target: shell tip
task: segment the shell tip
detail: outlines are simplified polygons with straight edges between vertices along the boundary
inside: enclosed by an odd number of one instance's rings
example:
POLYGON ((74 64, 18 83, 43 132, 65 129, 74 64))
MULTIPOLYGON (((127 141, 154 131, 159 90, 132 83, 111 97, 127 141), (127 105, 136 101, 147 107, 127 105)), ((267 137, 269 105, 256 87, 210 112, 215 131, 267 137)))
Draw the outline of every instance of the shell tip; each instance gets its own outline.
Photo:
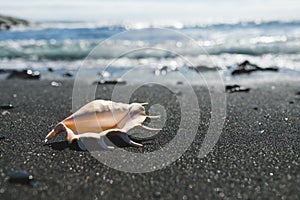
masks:
POLYGON ((157 119, 161 117, 160 115, 155 116, 151 116, 147 115, 146 117, 147 117, 151 119, 157 119))
POLYGON ((141 127, 147 130, 154 131, 160 131, 163 129, 159 128, 152 128, 144 125, 140 125, 141 127))
POLYGON ((48 139, 46 139, 45 138, 44 143, 47 143, 48 139))

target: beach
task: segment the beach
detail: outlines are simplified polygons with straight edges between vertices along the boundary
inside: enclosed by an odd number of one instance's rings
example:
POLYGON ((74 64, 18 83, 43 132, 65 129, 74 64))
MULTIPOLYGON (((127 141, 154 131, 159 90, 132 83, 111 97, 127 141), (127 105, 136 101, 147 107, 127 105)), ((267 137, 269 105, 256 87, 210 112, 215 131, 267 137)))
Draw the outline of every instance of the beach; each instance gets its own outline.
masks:
MULTIPOLYGON (((81 151, 74 142, 69 145, 64 134, 59 135, 54 141, 43 142, 48 132, 60 121, 71 114, 72 102, 73 79, 69 80, 60 80, 61 86, 53 87, 50 80, 0 80, 0 105, 13 104, 13 109, 1 109, 0 122, 0 199, 118 199, 122 198, 131 199, 260 199, 300 199, 300 193, 300 159, 299 108, 300 110, 299 81, 294 80, 259 82, 244 85, 251 89, 246 92, 226 93, 226 117, 223 129, 219 139, 211 152, 201 159, 197 156, 209 124, 211 107, 209 93, 205 86, 196 85, 192 86, 198 98, 200 111, 200 121, 197 134, 189 149, 176 161, 160 170, 147 173, 128 173, 115 170, 98 161, 87 151, 81 151), (24 170, 31 174, 35 181, 35 185, 9 183, 9 175, 16 170, 24 170)), ((188 87, 184 84, 171 86, 179 92, 175 94, 160 87, 145 86, 139 89, 137 94, 130 100, 139 102, 147 98, 163 105, 167 105, 168 121, 162 131, 155 135, 152 140, 140 141, 144 146, 139 149, 125 146, 125 150, 140 152, 146 152, 161 148, 169 142, 174 137, 181 116, 178 110, 176 98, 188 87)), ((103 99, 110 99, 114 85, 99 85, 96 97, 103 99)), ((185 110, 189 115, 191 122, 199 117, 191 110, 185 110)), ((119 87, 135 87, 129 85, 119 87)))

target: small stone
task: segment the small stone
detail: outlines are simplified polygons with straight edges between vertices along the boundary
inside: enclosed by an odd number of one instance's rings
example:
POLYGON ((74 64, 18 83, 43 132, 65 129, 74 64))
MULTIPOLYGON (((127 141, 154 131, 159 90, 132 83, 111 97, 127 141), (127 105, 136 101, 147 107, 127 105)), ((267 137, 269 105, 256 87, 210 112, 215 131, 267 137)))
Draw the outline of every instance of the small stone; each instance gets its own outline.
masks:
POLYGON ((225 87, 225 91, 229 93, 240 92, 249 92, 250 90, 250 88, 243 87, 239 85, 235 84, 236 85, 226 85, 225 87))
POLYGON ((197 73, 206 72, 215 72, 219 70, 221 70, 221 68, 216 66, 212 67, 214 66, 210 66, 201 65, 197 66, 189 66, 188 69, 196 71, 197 73))
POLYGON ((0 191, 1 195, 2 194, 5 192, 5 188, 1 188, 0 191))
POLYGON ((62 75, 65 77, 73 77, 73 74, 70 72, 66 72, 62 75))
POLYGON ((9 77, 8 75, 7 79, 33 79, 37 80, 35 79, 40 79, 41 75, 39 71, 35 71, 28 69, 26 71, 26 69, 22 71, 20 71, 14 70, 10 72, 9 77))
POLYGON ((104 78, 106 78, 110 77, 110 73, 106 71, 103 71, 99 73, 100 76, 104 78))
POLYGON ((222 192, 220 192, 219 195, 222 199, 223 198, 225 197, 225 194, 222 192))
POLYGON ((288 121, 288 118, 284 118, 285 121, 288 121))
POLYGON ((10 114, 10 112, 8 111, 3 111, 1 114, 4 116, 10 114))
POLYGON ((48 72, 54 72, 54 69, 50 67, 48 68, 48 72))
POLYGON ((70 185, 68 185, 67 188, 68 191, 72 190, 72 186, 70 185))
POLYGON ((159 198, 161 196, 161 192, 159 191, 155 191, 153 194, 154 199, 155 198, 159 198))
POLYGON ((28 184, 32 185, 34 180, 33 176, 27 172, 25 171, 15 171, 11 173, 9 177, 9 182, 13 183, 28 184))
POLYGON ((56 87, 58 87, 62 85, 61 83, 54 81, 52 81, 51 84, 51 86, 56 87))
POLYGON ((104 80, 96 81, 92 84, 103 85, 108 85, 106 84, 111 85, 109 84, 114 85, 119 84, 123 85, 127 84, 125 83, 127 82, 121 79, 116 79, 118 80, 104 80))
POLYGON ((268 114, 264 115, 264 117, 268 119, 269 117, 270 119, 270 115, 268 114))
POLYGON ((4 104, 0 106, 1 109, 6 109, 6 110, 14 108, 15 107, 11 104, 4 104))

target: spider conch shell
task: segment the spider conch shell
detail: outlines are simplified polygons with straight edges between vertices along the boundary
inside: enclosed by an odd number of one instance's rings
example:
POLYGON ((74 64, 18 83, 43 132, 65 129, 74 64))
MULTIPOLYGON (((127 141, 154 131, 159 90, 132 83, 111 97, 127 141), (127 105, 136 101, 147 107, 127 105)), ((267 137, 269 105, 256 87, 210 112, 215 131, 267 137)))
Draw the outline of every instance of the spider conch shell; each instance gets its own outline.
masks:
POLYGON ((148 127, 142 124, 146 118, 157 118, 160 116, 150 116, 145 113, 145 109, 146 108, 142 107, 148 103, 133 103, 129 104, 121 103, 117 103, 112 101, 100 100, 95 100, 80 108, 80 109, 56 125, 54 129, 46 136, 45 143, 49 139, 62 132, 67 132, 67 139, 70 143, 74 140, 80 141, 81 138, 94 138, 99 140, 98 143, 105 149, 111 149, 114 147, 106 145, 104 141, 104 136, 111 135, 117 135, 121 137, 125 142, 131 145, 138 147, 142 146, 142 145, 133 141, 128 137, 127 132, 131 129, 135 127, 140 127, 144 128, 148 130, 162 130, 148 127))

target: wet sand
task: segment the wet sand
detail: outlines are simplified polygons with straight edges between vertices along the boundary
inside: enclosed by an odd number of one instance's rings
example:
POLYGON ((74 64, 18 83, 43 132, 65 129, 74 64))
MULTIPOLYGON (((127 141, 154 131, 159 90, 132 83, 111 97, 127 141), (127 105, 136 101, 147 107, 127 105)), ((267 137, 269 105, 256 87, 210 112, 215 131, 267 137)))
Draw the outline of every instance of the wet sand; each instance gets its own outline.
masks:
MULTIPOLYGON (((210 113, 210 101, 207 89, 201 86, 194 86, 200 105, 200 122, 197 135, 191 146, 180 159, 161 170, 143 174, 134 174, 122 172, 112 169, 99 162, 87 151, 80 151, 75 143, 69 144, 65 141, 65 136, 61 135, 55 140, 44 145, 43 141, 45 136, 55 124, 71 114, 73 81, 63 81, 60 87, 52 87, 49 81, 39 81, 7 80, 0 82, 0 105, 10 103, 15 106, 3 115, 4 109, 0 109, 0 199, 108 199, 116 198, 137 199, 217 199, 300 199, 300 193, 300 141, 299 124, 300 96, 295 93, 300 91, 299 82, 261 83, 246 85, 252 89, 248 92, 227 94, 227 115, 222 133, 213 151, 204 158, 197 157, 204 135, 208 128, 210 113), (8 176, 15 170, 24 170, 32 174, 36 182, 35 186, 17 184, 8 182, 8 176)), ((144 147, 138 150, 133 147, 125 147, 131 151, 152 151, 162 147, 174 137, 180 121, 180 114, 176 97, 185 89, 185 85, 174 86, 178 91, 177 95, 161 87, 141 87, 131 100, 136 101, 142 101, 147 100, 167 106, 168 120, 163 130, 151 140, 143 141, 144 147)), ((110 99, 113 86, 101 85, 98 89, 97 98, 110 99)), ((191 122, 196 119, 191 109, 190 114, 191 122)))

